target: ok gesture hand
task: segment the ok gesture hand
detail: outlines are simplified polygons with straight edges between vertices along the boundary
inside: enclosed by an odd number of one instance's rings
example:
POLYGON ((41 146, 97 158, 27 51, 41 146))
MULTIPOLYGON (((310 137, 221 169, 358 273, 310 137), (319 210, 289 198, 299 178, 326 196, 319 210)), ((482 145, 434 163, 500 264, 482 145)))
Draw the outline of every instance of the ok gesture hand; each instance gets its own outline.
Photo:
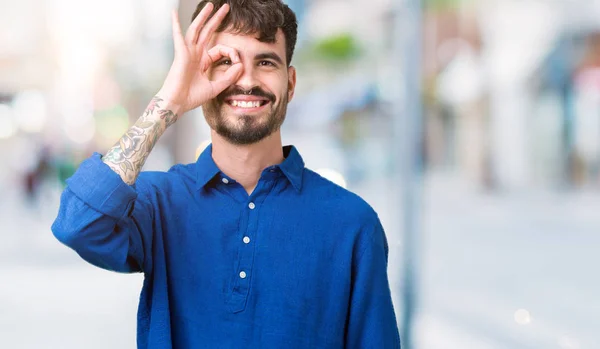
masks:
POLYGON ((177 107, 179 115, 202 105, 215 97, 238 79, 243 70, 238 54, 234 49, 221 45, 216 45, 208 51, 207 46, 213 34, 219 26, 229 10, 229 4, 223 5, 207 23, 207 19, 213 11, 214 5, 209 2, 201 11, 191 24, 184 37, 182 34, 179 19, 175 10, 172 14, 174 49, 174 60, 166 79, 157 95, 177 107), (210 80, 208 74, 208 68, 223 57, 228 57, 232 63, 228 70, 216 80, 210 80))

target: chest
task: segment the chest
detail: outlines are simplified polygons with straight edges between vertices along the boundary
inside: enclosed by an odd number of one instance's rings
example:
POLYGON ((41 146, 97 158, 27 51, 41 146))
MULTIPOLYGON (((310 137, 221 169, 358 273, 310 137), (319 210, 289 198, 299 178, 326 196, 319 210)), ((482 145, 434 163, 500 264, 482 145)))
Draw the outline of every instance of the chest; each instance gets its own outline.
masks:
POLYGON ((203 296, 198 302, 211 303, 205 306, 225 305, 227 309, 234 313, 245 309, 248 303, 270 304, 277 307, 296 307, 303 312, 319 307, 311 300, 342 301, 350 286, 353 242, 352 234, 344 228, 344 224, 327 210, 308 200, 277 196, 249 197, 247 201, 234 200, 223 196, 210 200, 198 201, 181 208, 178 220, 170 224, 166 232, 165 243, 169 280, 174 294, 186 294, 190 290, 202 290, 203 296))

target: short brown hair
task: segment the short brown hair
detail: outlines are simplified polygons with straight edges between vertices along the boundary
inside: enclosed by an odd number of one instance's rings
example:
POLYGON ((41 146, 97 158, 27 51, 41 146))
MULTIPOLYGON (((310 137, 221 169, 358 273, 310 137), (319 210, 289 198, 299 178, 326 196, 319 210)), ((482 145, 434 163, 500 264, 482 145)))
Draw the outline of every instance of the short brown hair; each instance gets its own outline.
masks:
POLYGON ((297 20, 293 11, 285 4, 280 0, 202 0, 197 6, 192 18, 192 22, 208 2, 212 2, 214 6, 213 12, 210 17, 224 4, 230 4, 230 9, 228 13, 217 30, 218 33, 227 30, 239 34, 243 34, 247 35, 254 34, 258 35, 257 39, 262 42, 274 43, 276 39, 276 34, 279 28, 281 28, 285 38, 287 66, 290 65, 294 50, 297 38, 297 20))

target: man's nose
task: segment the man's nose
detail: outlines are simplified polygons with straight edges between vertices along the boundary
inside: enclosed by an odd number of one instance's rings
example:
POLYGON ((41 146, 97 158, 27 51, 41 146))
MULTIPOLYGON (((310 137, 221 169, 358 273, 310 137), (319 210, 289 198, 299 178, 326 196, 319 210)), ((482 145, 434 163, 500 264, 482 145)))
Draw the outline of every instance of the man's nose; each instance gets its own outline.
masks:
POLYGON ((257 86, 258 82, 256 76, 254 67, 250 64, 244 64, 244 68, 242 74, 238 80, 237 80, 236 84, 247 91, 257 86))

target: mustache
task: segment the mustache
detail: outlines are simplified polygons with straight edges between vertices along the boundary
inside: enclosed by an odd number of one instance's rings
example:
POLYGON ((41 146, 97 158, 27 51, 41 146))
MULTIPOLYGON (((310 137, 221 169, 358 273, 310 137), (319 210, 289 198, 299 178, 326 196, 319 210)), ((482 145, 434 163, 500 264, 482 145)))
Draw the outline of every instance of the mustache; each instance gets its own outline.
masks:
POLYGON ((236 95, 246 95, 260 97, 268 99, 272 103, 274 103, 276 99, 275 95, 264 90, 259 87, 255 87, 248 90, 246 90, 238 86, 233 86, 218 94, 217 99, 221 104, 228 97, 236 95))

